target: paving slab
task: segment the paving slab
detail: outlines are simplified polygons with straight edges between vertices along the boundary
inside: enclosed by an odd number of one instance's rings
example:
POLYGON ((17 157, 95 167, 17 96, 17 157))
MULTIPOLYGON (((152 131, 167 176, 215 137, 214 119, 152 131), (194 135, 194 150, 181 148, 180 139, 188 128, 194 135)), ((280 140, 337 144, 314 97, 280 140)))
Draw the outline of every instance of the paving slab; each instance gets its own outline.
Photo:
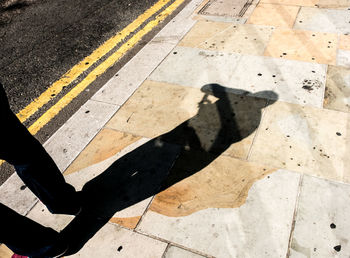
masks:
POLYGON ((162 257, 168 244, 142 235, 141 235, 111 224, 107 224, 95 234, 78 253, 66 257, 116 257, 114 256, 123 257, 141 257, 139 256, 152 258, 157 257, 162 257))
POLYGON ((301 30, 308 30, 317 32, 336 33, 341 33, 343 34, 350 33, 350 14, 349 10, 343 10, 325 9, 305 7, 302 7, 297 17, 296 22, 294 28, 301 30))
POLYGON ((199 255, 183 249, 175 246, 170 246, 167 250, 164 256, 166 258, 179 258, 177 257, 186 258, 203 258, 204 256, 199 255))
POLYGON ((289 59, 324 64, 330 64, 335 65, 336 61, 338 38, 337 34, 297 30, 279 28, 275 30, 265 51, 264 55, 279 58, 289 59))
POLYGON ((350 7, 350 0, 319 0, 318 4, 318 7, 322 8, 339 9, 349 9, 350 7))
POLYGON ((162 81, 175 84, 199 88, 208 83, 218 83, 228 88, 245 90, 251 93, 249 95, 272 99, 278 99, 289 102, 304 105, 310 105, 318 107, 322 107, 324 89, 326 74, 326 66, 324 65, 266 57, 252 56, 247 55, 239 57, 213 51, 203 51, 196 49, 178 47, 173 51, 177 54, 170 55, 153 73, 149 78, 155 81, 162 81))
MULTIPOLYGON (((283 171, 274 172, 275 170, 252 164, 241 161, 228 157, 221 156, 199 172, 162 192, 155 199, 142 221, 138 229, 147 233, 216 257, 285 257, 288 247, 288 240, 291 228, 299 181, 299 174, 283 171)), ((182 168, 187 169, 186 165, 182 168)))
POLYGON ((325 87, 326 71, 326 66, 324 65, 275 58, 251 56, 243 56, 233 74, 232 79, 229 85, 234 85, 234 87, 252 92, 257 96, 270 99, 279 100, 302 105, 308 105, 318 107, 322 107, 323 96, 325 87), (267 94, 266 91, 272 91, 276 94, 267 94))
POLYGON ((200 10, 199 14, 218 16, 223 16, 238 17, 241 11, 247 2, 251 2, 248 0, 238 0, 234 1, 226 0, 211 0, 200 10))
POLYGON ((276 4, 285 5, 306 6, 316 6, 319 2, 321 0, 261 0, 260 3, 276 4))
POLYGON ((26 187, 21 179, 16 174, 12 174, 0 187, 0 202, 5 205, 22 215, 26 215, 36 202, 37 200, 36 196, 26 187))
POLYGON ((338 183, 309 176, 304 176, 302 183, 295 225, 294 231, 292 237, 291 250, 290 257, 348 257, 350 254, 349 233, 350 229, 349 209, 350 195, 350 185, 338 183))
MULTIPOLYGON (((201 150, 229 155, 245 159, 246 158, 260 122, 262 113, 267 101, 263 99, 245 96, 241 96, 234 94, 217 92, 214 97, 209 91, 206 95, 202 90, 165 83, 146 81, 133 96, 108 123, 107 127, 121 131, 150 138, 158 137, 163 141, 177 144, 186 148, 201 150)), ((218 91, 227 89, 220 86, 214 86, 218 91)))
POLYGON ((349 148, 349 143, 348 134, 350 127, 349 118, 349 114, 341 112, 304 106, 295 105, 281 102, 276 102, 267 109, 258 134, 252 147, 252 151, 249 160, 276 167, 285 168, 290 170, 317 176, 324 178, 346 182, 350 182, 349 166, 350 164, 348 156, 349 148))
POLYGON ((328 66, 327 78, 326 89, 324 103, 324 108, 331 109, 346 112, 350 112, 350 68, 343 67, 337 66, 328 66))
POLYGON ((292 28, 300 8, 301 7, 295 6, 282 5, 270 4, 262 4, 262 3, 257 6, 252 14, 249 19, 247 23, 252 24, 265 25, 277 27, 283 27, 292 28))
POLYGON ((337 55, 337 65, 339 66, 350 67, 350 51, 344 50, 338 50, 337 55))
POLYGON ((262 55, 269 41, 270 37, 274 30, 275 27, 249 24, 239 25, 241 24, 233 24, 205 21, 199 21, 178 45, 192 48, 197 47, 208 50, 212 50, 223 51, 233 53, 241 53, 255 55, 262 55))
POLYGON ((44 145, 45 149, 51 156, 60 170, 64 171, 101 129, 114 113, 118 110, 119 106, 95 101, 89 100, 59 129, 56 132, 44 145))
POLYGON ((222 22, 240 24, 245 24, 247 20, 246 18, 238 17, 221 16, 205 15, 197 15, 193 17, 193 19, 198 20, 203 20, 215 22, 222 22))

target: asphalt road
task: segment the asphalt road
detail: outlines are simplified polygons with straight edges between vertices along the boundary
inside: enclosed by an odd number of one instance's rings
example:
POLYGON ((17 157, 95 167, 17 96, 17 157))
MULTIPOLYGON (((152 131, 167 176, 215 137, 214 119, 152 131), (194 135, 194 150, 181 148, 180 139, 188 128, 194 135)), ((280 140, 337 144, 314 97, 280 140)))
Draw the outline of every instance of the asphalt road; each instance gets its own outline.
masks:
MULTIPOLYGON (((24 108, 56 81, 71 68, 108 39, 129 24, 158 0, 31 0, 0 0, 0 80, 4 86, 12 109, 15 113, 24 108)), ((118 70, 182 8, 180 8, 148 35, 131 51, 96 81, 36 135, 42 143, 49 137, 118 70)), ((7 164, 0 166, 0 186, 13 172, 13 168, 7 164)), ((29 125, 48 109, 56 101, 51 101, 35 115, 26 121, 25 126, 29 125)), ((68 86, 61 94, 63 96, 69 90, 68 86)))

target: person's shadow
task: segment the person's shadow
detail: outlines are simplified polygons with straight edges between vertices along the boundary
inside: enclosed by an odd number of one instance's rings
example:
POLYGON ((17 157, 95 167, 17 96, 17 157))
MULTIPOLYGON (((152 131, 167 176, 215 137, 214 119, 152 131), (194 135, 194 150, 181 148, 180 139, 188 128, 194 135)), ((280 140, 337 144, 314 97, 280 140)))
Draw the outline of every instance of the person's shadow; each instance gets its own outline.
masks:
POLYGON ((262 109, 276 100, 278 95, 271 91, 266 91, 253 94, 247 91, 227 88, 216 84, 207 84, 200 89, 205 93, 203 98, 198 105, 199 109, 196 115, 167 133, 151 140, 120 158, 101 174, 85 184, 82 190, 84 204, 82 213, 78 216, 61 232, 62 236, 69 239, 70 247, 69 255, 77 252, 98 230, 112 218, 115 213, 151 197, 203 169, 230 147, 233 143, 237 143, 252 134, 260 124, 262 109), (181 163, 181 169, 170 169, 177 166, 177 163, 181 163), (257 95, 275 100, 270 100, 254 97, 257 95))

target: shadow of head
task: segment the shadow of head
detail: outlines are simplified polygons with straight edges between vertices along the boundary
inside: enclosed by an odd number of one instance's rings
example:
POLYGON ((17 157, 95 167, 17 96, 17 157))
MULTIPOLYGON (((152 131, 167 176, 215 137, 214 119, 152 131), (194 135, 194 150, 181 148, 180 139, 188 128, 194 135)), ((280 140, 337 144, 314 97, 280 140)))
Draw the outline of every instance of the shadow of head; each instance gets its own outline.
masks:
POLYGON ((258 128, 261 118, 262 109, 269 105, 274 103, 277 99, 278 95, 272 91, 262 91, 255 93, 243 90, 225 87, 218 84, 207 84, 201 88, 203 95, 202 99, 198 104, 198 111, 196 115, 183 123, 168 133, 160 137, 162 141, 174 143, 184 146, 186 150, 193 149, 219 154, 224 151, 232 144, 240 141, 252 134, 258 128))
MULTIPOLYGON (((202 87, 202 98, 198 105, 197 114, 185 121, 172 130, 145 143, 121 157, 102 173, 85 184, 82 191, 87 207, 84 211, 95 216, 105 218, 105 222, 117 212, 153 196, 165 189, 198 172, 207 166, 225 151, 230 150, 230 155, 239 157, 241 153, 236 153, 240 148, 244 149, 251 144, 251 139, 244 140, 255 132, 260 123, 262 110, 277 99, 277 94, 268 91, 253 93, 236 89, 231 89, 215 84, 209 84, 202 87), (239 143, 238 147, 230 148, 234 143, 239 143), (265 100, 266 95, 275 100, 265 100)), ((73 233, 68 233, 73 236, 73 233)))

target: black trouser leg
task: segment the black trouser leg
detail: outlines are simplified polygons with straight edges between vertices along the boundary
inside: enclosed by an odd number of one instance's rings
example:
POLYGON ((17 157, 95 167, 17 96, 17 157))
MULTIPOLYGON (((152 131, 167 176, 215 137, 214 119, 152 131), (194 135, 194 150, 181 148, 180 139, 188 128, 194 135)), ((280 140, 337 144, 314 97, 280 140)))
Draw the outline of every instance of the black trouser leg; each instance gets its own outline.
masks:
POLYGON ((53 213, 75 213, 79 208, 79 201, 74 187, 66 183, 63 176, 52 159, 38 141, 33 137, 12 112, 9 107, 5 93, 0 84, 0 119, 1 123, 0 130, 1 141, 0 148, 0 159, 6 160, 14 166, 19 176, 27 186, 48 208, 53 213))

